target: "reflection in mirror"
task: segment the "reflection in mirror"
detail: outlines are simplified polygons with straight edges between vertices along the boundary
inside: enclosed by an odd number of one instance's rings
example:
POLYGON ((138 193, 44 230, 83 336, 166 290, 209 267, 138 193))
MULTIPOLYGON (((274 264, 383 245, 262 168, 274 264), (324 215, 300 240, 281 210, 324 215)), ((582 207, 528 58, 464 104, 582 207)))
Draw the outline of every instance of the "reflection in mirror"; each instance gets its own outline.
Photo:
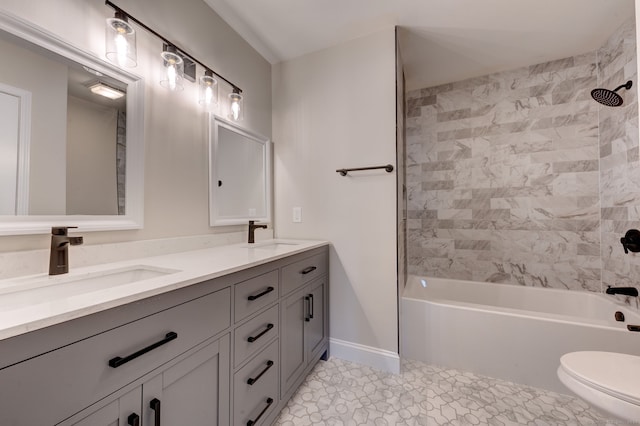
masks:
POLYGON ((210 226, 217 226, 239 224, 246 224, 249 219, 264 222, 270 222, 271 188, 271 157, 270 141, 265 137, 250 132, 237 126, 233 123, 212 115, 210 126, 210 179, 209 183, 210 193, 210 226))
POLYGON ((9 58, 0 69, 0 147, 3 154, 0 176, 0 235, 49 232, 51 226, 76 225, 82 230, 130 229, 142 226, 142 80, 70 45, 44 30, 5 12, 0 12, 0 50, 9 58))

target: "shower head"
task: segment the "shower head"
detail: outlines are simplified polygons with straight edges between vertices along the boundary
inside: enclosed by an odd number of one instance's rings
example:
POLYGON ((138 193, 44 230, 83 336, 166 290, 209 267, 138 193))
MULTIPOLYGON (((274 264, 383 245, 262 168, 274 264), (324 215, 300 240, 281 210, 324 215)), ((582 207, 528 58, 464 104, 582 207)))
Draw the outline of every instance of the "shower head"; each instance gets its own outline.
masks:
POLYGON ((621 85, 612 91, 608 89, 601 88, 597 88, 591 91, 591 95, 593 99, 602 104, 606 106, 616 107, 622 105, 623 101, 622 97, 615 92, 624 87, 628 91, 632 86, 632 82, 630 79, 626 84, 621 85))

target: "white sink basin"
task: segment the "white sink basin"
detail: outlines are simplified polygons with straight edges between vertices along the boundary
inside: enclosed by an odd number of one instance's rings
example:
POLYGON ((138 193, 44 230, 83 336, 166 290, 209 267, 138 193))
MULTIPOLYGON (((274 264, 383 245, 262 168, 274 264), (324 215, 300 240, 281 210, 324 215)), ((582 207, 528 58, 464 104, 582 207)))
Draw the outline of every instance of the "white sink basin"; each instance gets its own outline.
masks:
POLYGON ((594 351, 583 351, 565 354, 561 358, 557 373, 561 382, 576 394, 595 407, 613 417, 632 422, 637 422, 640 417, 640 357, 626 354, 594 351))
POLYGON ((253 249, 264 250, 275 250, 281 248, 287 248, 298 245, 300 244, 296 242, 280 241, 265 241, 267 242, 262 242, 250 244, 246 244, 244 247, 253 249))
POLYGON ((52 276, 40 276, 14 279, 0 287, 0 307, 17 307, 30 305, 38 302, 65 298, 134 283, 178 272, 177 270, 160 268, 144 265, 136 265, 116 269, 84 274, 75 274, 52 276))

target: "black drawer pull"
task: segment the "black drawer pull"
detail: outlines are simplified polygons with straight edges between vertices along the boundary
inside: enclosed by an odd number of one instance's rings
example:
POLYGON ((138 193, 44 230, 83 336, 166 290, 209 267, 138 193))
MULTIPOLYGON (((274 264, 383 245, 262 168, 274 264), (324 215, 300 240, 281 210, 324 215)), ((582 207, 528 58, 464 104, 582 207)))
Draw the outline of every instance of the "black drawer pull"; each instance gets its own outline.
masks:
POLYGON ((156 426, 161 426, 161 403, 159 399, 155 398, 150 401, 150 408, 155 411, 154 412, 154 421, 153 425, 156 426))
MULTIPOLYGON (((306 312, 309 313, 311 312, 310 298, 308 295, 304 297, 304 299, 306 304, 305 309, 306 312)), ((305 313, 305 320, 306 322, 310 322, 310 315, 305 313)))
POLYGON ((246 381, 248 385, 252 385, 257 382, 260 378, 262 376, 274 365, 274 361, 269 360, 268 362, 267 360, 266 367, 254 378, 250 378, 246 381))
POLYGON ((315 266, 309 266, 301 271, 301 274, 305 275, 310 273, 316 270, 318 268, 315 266))
POLYGON ((127 424, 130 426, 140 426, 140 419, 139 415, 133 413, 129 415, 127 419, 127 424))
POLYGON ((310 304, 309 318, 312 319, 314 318, 314 296, 313 294, 309 294, 310 304))
POLYGON ((167 343, 174 340, 179 336, 174 332, 170 332, 166 334, 165 338, 132 354, 123 358, 121 357, 117 357, 110 359, 108 363, 111 368, 116 368, 130 361, 167 343))
POLYGON ((258 335, 254 336, 249 336, 247 339, 248 342, 253 342, 257 340, 274 327, 274 324, 270 323, 268 325, 267 323, 266 329, 259 333, 258 335))
POLYGON ((267 405, 254 420, 249 420, 246 425, 248 426, 252 426, 256 424, 263 415, 269 408, 274 401, 272 398, 267 398, 268 399, 266 401, 267 405))
POLYGON ((275 287, 269 286, 266 290, 256 295, 252 295, 248 296, 248 300, 251 301, 253 301, 273 291, 275 287))

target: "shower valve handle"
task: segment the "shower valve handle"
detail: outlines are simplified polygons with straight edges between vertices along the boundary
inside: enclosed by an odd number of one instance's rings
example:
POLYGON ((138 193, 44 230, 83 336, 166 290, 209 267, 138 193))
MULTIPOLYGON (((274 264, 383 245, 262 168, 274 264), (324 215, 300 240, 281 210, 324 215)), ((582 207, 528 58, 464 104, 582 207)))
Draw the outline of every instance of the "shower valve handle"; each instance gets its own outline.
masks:
POLYGON ((620 241, 624 249, 626 255, 629 251, 634 252, 640 252, 640 231, 635 229, 631 229, 626 232, 625 236, 620 239, 620 241))

